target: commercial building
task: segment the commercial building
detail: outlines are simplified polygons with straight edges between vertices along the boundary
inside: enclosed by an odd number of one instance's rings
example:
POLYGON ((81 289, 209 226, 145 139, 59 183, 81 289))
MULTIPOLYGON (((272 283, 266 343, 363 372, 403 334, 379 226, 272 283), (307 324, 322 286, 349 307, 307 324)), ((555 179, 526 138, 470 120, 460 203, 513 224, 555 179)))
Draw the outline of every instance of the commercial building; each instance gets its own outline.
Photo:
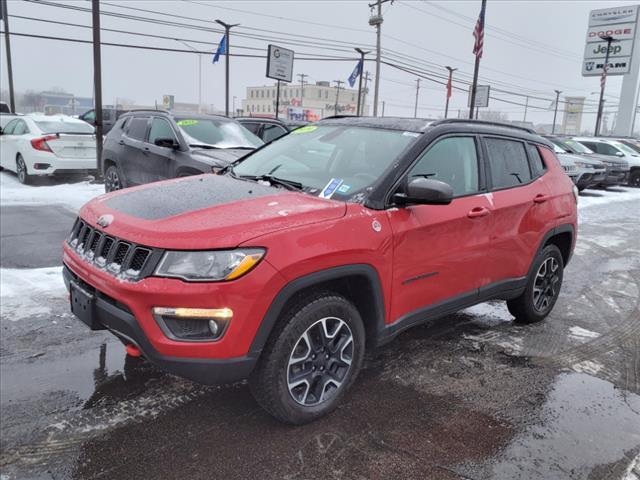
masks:
MULTIPOLYGON (((319 81, 314 84, 307 84, 303 86, 293 83, 289 84, 281 82, 280 86, 279 115, 280 119, 315 121, 321 118, 334 115, 356 115, 358 89, 352 89, 338 88, 330 85, 329 81, 319 81)), ((235 112, 240 115, 266 117, 275 117, 277 84, 265 86, 247 87, 246 98, 242 100, 242 110, 235 112)), ((368 115, 369 108, 366 103, 367 95, 363 88, 363 104, 362 115, 368 115)))

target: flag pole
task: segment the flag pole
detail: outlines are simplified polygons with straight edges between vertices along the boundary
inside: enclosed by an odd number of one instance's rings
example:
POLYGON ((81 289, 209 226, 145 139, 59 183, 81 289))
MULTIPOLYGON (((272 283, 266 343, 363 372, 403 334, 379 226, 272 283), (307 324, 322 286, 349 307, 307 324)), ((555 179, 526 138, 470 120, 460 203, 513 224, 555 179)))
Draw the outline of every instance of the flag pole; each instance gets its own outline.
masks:
POLYGON ((355 51, 360 54, 360 59, 361 65, 359 77, 358 95, 357 106, 357 110, 356 115, 361 117, 361 112, 362 90, 362 85, 364 69, 364 58, 367 53, 371 53, 367 50, 366 52, 359 48, 355 48, 355 51))
POLYGON ((453 72, 458 69, 457 68, 453 68, 449 66, 444 67, 449 71, 449 75, 447 87, 447 96, 446 101, 444 118, 446 119, 448 115, 449 105, 450 98, 452 89, 452 78, 453 72))
MULTIPOLYGON (((482 55, 483 45, 480 43, 480 49, 477 51, 478 44, 479 42, 477 37, 481 35, 482 37, 484 36, 484 25, 485 17, 484 17, 486 6, 486 0, 482 0, 480 17, 474 33, 476 36, 476 44, 474 48, 474 53, 476 54, 472 87, 471 92, 469 115, 470 120, 474 118, 474 112, 476 93, 480 60, 482 55)), ((483 44, 483 39, 481 41, 483 44)))

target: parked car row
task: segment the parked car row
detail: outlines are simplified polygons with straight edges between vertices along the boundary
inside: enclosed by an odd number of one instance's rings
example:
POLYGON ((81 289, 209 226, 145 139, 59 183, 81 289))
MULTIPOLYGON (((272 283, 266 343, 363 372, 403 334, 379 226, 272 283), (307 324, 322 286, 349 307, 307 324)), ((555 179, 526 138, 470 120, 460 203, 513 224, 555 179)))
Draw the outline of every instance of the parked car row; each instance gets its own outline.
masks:
POLYGON ((581 191, 589 187, 605 187, 621 185, 640 186, 640 142, 633 139, 621 139, 606 137, 588 137, 546 136, 554 145, 554 149, 566 172, 581 191))

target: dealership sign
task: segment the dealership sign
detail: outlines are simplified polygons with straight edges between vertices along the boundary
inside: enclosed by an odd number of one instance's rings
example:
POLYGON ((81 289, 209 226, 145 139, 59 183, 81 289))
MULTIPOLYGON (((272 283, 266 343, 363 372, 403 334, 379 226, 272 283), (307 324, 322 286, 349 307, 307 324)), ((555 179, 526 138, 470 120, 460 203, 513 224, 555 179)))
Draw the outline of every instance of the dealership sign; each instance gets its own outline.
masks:
POLYGON ((609 58, 608 75, 624 75, 630 71, 631 61, 637 28, 639 5, 633 5, 595 10, 590 12, 582 68, 582 76, 598 76, 602 75, 607 54, 607 42, 602 40, 602 37, 610 36, 614 39, 608 51, 609 58))
MULTIPOLYGON (((475 104, 474 107, 488 107, 489 103, 490 93, 490 85, 477 85, 476 88, 475 104)), ((468 100, 468 105, 470 107, 472 90, 473 86, 470 86, 468 100)))
POLYGON ((267 71, 266 76, 273 79, 288 82, 292 82, 292 76, 294 56, 294 51, 270 44, 268 45, 267 66, 267 71))

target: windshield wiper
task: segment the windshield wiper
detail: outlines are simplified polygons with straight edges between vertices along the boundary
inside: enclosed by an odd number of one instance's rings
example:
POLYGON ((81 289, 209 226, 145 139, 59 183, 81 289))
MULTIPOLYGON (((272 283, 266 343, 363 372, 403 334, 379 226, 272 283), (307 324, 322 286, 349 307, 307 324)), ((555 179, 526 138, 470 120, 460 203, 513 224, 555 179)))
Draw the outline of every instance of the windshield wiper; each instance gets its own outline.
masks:
POLYGON ((219 149, 222 147, 213 146, 215 145, 203 144, 189 144, 189 147, 201 148, 208 149, 219 149))
POLYGON ((253 175, 239 175, 238 178, 244 178, 256 181, 267 181, 273 185, 278 185, 283 187, 289 190, 296 191, 303 189, 303 184, 290 180, 280 178, 267 174, 255 176, 253 175))

